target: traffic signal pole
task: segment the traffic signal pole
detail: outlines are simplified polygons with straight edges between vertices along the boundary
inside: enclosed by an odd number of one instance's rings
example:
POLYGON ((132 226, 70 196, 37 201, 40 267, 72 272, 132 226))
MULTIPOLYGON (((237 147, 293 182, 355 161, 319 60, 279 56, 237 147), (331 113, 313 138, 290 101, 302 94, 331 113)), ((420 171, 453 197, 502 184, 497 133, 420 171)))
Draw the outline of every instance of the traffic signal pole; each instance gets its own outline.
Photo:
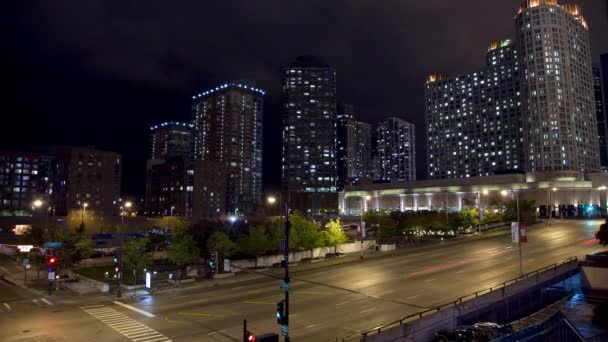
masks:
POLYGON ((284 341, 289 342, 290 341, 289 330, 289 289, 290 285, 289 268, 289 247, 290 231, 289 210, 287 202, 285 208, 286 212, 285 229, 284 236, 285 234, 284 253, 284 267, 285 271, 284 274, 285 292, 284 290, 285 298, 285 315, 284 319, 286 330, 284 341))

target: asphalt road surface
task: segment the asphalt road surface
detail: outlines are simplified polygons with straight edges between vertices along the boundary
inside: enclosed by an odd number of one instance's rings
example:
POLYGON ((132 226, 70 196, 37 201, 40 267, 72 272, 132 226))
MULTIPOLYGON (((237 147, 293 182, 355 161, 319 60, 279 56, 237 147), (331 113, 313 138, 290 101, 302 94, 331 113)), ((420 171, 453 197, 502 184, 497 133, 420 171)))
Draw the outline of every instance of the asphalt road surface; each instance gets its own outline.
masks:
MULTIPOLYGON (((519 272, 518 245, 510 242, 510 233, 496 237, 439 245, 393 256, 292 273, 290 331, 293 341, 325 341, 394 321, 406 315, 456 298, 516 277, 519 272)), ((44 298, 50 305, 40 299, 30 298, 12 301, 10 310, 0 304, 0 341, 128 341, 141 342, 184 341, 242 341, 242 321, 247 318, 249 329, 257 334, 279 331, 275 316, 276 302, 284 298, 277 279, 262 277, 253 280, 212 288, 197 288, 173 291, 131 299, 121 299, 118 305, 111 297, 93 298, 74 296, 70 299, 44 298)), ((550 227, 532 229, 523 250, 524 272, 528 272, 573 256, 582 257, 586 254, 603 250, 594 239, 594 234, 602 221, 554 221, 550 227)))

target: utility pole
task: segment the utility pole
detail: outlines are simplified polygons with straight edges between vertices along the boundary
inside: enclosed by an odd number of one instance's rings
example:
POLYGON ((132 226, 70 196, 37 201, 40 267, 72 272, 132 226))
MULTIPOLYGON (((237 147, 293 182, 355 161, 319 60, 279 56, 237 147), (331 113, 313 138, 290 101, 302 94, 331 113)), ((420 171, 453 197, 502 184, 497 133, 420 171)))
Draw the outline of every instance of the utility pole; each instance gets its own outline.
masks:
POLYGON ((284 237, 285 235, 284 250, 284 280, 285 309, 284 326, 281 327, 283 335, 285 336, 284 341, 289 342, 290 341, 289 330, 289 292, 290 288, 289 265, 289 250, 290 228, 289 213, 288 200, 285 205, 286 215, 284 237))
POLYGON ((523 276, 523 271, 522 250, 522 241, 520 220, 519 199, 519 194, 515 191, 516 199, 517 220, 518 232, 518 240, 519 256, 520 276, 523 276))

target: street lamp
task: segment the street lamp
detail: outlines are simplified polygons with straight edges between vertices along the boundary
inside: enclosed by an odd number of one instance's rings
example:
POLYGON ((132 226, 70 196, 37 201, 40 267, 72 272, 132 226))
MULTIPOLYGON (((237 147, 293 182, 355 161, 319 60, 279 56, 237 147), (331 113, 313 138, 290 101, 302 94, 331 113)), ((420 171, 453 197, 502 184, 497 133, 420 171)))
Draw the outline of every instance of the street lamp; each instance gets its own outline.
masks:
POLYGON ((361 235, 360 244, 360 259, 364 259, 363 252, 363 238, 364 230, 363 223, 364 225, 363 218, 364 210, 367 206, 367 201, 368 201, 372 198, 368 195, 361 197, 361 203, 360 224, 360 231, 361 235))
POLYGON ((84 220, 86 212, 86 208, 88 207, 88 203, 87 202, 83 202, 85 203, 82 203, 82 208, 81 221, 84 222, 84 220))
MULTIPOLYGON (((118 254, 119 256, 119 264, 118 281, 117 296, 118 298, 122 297, 122 288, 123 268, 124 267, 123 260, 123 250, 122 252, 124 241, 124 232, 122 232, 122 226, 124 226, 124 217, 125 213, 123 210, 123 206, 121 206, 121 225, 119 233, 120 235, 120 249, 118 254)), ((128 210, 132 207, 132 203, 129 201, 124 202, 124 208, 128 210)))
MULTIPOLYGON (((520 219, 519 200, 519 196, 517 192, 513 190, 510 190, 513 196, 514 193, 516 200, 517 221, 518 237, 519 262, 520 276, 523 276, 523 270, 522 253, 521 234, 520 219)), ((501 190, 501 195, 505 196, 508 194, 508 190, 501 190)))
POLYGON ((274 205, 276 202, 276 197, 273 196, 269 196, 267 199, 267 203, 271 205, 274 205))
POLYGON ((42 206, 43 202, 41 200, 37 199, 38 200, 35 200, 32 204, 34 208, 38 208, 42 206))
POLYGON ((174 206, 171 206, 170 211, 170 216, 172 217, 173 216, 173 212, 175 208, 174 206))

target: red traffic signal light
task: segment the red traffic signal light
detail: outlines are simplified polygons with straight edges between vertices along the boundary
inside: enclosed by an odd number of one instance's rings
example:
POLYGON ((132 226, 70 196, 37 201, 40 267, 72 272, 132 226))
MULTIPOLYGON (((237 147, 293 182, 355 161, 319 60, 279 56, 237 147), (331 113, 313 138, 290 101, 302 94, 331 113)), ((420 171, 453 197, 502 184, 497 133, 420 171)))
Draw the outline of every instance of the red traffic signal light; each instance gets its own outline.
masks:
POLYGON ((254 334, 248 331, 247 332, 247 341, 250 342, 255 342, 256 338, 254 334))
POLYGON ((54 256, 52 256, 48 258, 48 263, 49 265, 53 265, 56 264, 57 260, 58 259, 54 256))

